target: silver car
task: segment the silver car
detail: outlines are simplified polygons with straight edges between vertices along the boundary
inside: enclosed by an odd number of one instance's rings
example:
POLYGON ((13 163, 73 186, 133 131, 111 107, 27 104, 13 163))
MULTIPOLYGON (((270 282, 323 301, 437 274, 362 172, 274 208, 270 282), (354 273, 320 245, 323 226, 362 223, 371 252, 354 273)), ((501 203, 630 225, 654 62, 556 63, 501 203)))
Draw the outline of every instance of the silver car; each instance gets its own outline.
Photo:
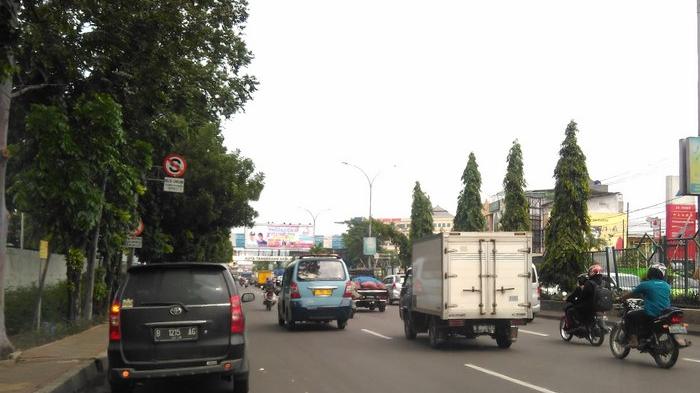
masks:
POLYGON ((395 301, 399 303, 402 286, 405 280, 405 274, 398 274, 396 275, 391 275, 384 278, 383 282, 387 289, 388 293, 388 303, 391 304, 395 301))

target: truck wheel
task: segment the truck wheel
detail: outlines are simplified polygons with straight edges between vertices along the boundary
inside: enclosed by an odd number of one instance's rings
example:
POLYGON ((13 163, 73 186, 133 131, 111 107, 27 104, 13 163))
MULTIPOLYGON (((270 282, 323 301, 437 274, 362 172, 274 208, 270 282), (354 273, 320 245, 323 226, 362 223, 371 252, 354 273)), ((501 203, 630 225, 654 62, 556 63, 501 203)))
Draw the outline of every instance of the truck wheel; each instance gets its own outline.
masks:
POLYGON ((337 320, 337 325, 338 329, 343 330, 347 325, 347 320, 345 319, 341 319, 337 320))
POLYGON ((372 304, 369 306, 369 310, 371 311, 374 311, 376 307, 374 304, 372 304))
POLYGON ((386 304, 380 304, 378 307, 379 311, 381 312, 385 312, 386 308, 386 304))
POLYGON ((416 338, 417 334, 417 333, 413 325, 412 319, 407 314, 404 318, 404 331, 406 339, 410 340, 414 340, 416 338))
POLYGON ((438 348, 442 343, 442 339, 440 330, 438 326, 437 320, 435 317, 431 317, 429 322, 429 326, 428 330, 430 347, 434 348, 438 348))
POLYGON ((510 335, 510 324, 496 325, 496 341, 499 348, 505 349, 509 348, 512 344, 512 339, 510 335))

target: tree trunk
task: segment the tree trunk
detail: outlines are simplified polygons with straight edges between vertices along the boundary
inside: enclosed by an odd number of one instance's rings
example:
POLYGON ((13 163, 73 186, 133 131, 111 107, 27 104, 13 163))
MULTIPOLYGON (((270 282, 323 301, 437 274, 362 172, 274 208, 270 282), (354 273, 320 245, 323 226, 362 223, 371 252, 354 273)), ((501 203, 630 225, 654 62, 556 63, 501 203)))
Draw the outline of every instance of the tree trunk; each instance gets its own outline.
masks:
POLYGON ((4 307, 4 282, 5 270, 7 259, 7 242, 8 224, 9 216, 6 210, 5 197, 5 182, 7 163, 9 156, 7 149, 7 138, 9 123, 10 106, 11 102, 12 77, 8 76, 4 80, 0 80, 0 359, 5 359, 15 350, 6 333, 4 307))
POLYGON ((43 292, 45 284, 45 281, 50 261, 51 257, 51 253, 49 253, 46 260, 46 263, 42 272, 39 283, 38 291, 37 304, 35 313, 36 331, 40 330, 41 317, 42 299, 43 292))
POLYGON ((107 181, 107 176, 105 176, 102 185, 102 201, 97 219, 97 224, 94 228, 90 245, 90 249, 88 255, 86 277, 86 287, 84 292, 82 317, 87 320, 91 320, 93 315, 93 298, 95 278, 96 258, 98 246, 101 223, 101 219, 103 210, 107 181))

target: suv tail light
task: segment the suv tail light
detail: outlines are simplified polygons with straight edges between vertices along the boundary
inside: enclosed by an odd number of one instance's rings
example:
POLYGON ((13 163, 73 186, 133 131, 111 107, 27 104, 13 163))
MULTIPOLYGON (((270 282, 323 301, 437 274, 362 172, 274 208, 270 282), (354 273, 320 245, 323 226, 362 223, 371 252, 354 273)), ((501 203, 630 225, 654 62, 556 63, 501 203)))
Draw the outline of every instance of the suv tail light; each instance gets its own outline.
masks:
POLYGON ((294 281, 292 281, 290 285, 290 298, 293 299, 297 299, 301 298, 300 292, 299 291, 298 284, 294 281))
POLYGON ((120 326, 120 301, 114 301, 110 308, 109 317, 109 341, 120 341, 121 337, 120 326))
POLYGON ((352 298, 353 287, 354 285, 352 281, 351 281, 346 282, 346 283, 344 292, 343 297, 348 298, 352 298))
POLYGON ((231 333, 236 334, 243 334, 245 326, 245 321, 241 304, 240 295, 234 295, 230 297, 231 307, 231 333))
POLYGON ((679 324, 683 323, 683 315, 679 314, 675 314, 670 317, 670 324, 679 324))

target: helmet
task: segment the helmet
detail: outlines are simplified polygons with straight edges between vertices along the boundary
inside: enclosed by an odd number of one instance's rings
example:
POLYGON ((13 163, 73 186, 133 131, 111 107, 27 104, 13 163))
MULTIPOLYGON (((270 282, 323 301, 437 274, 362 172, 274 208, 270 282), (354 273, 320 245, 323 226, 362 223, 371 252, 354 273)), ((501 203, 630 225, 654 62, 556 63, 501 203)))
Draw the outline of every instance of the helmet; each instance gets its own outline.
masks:
POLYGON ((599 275, 603 272, 603 268, 598 264, 593 264, 595 265, 591 265, 588 269, 588 277, 593 277, 597 275, 599 275))
POLYGON ((582 285, 588 280, 588 276, 586 273, 582 273, 584 274, 580 274, 577 278, 577 281, 578 285, 582 285))
POLYGON ((649 279, 656 279, 663 280, 665 275, 666 267, 665 265, 661 264, 653 264, 648 268, 647 277, 649 279))

